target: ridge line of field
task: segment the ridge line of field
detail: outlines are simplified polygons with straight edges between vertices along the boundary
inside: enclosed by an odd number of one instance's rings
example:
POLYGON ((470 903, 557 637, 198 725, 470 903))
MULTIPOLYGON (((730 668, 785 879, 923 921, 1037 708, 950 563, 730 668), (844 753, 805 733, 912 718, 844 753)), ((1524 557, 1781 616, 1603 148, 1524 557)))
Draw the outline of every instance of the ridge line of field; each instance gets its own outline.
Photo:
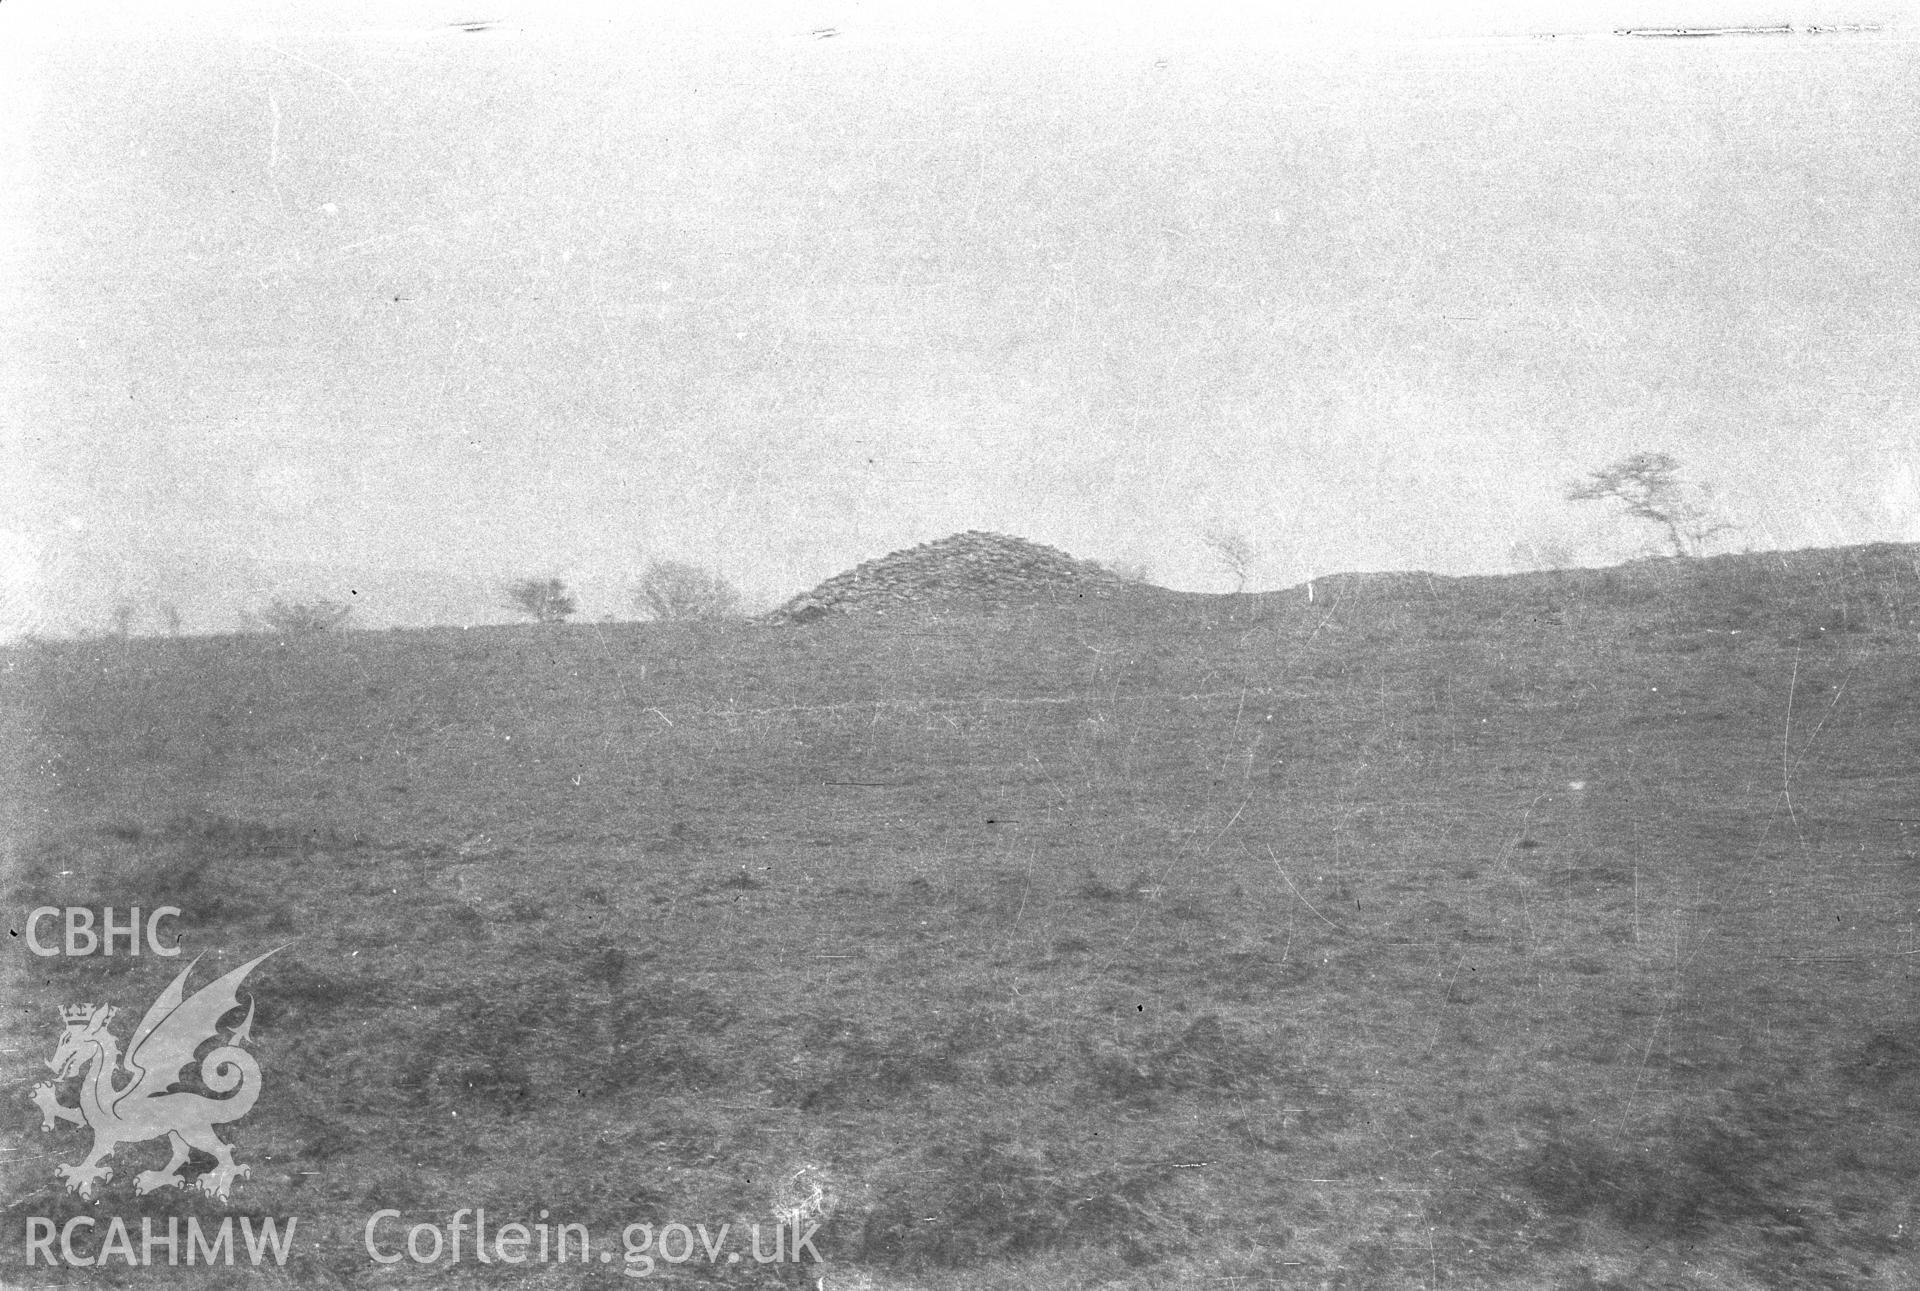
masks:
POLYGON ((907 700, 890 699, 850 701, 816 705, 789 705, 751 708, 739 707, 693 709, 675 708, 678 712, 708 715, 763 715, 781 713, 822 712, 883 707, 910 708, 940 705, 965 706, 994 704, 1005 705, 1074 705, 1096 700, 1111 702, 1165 699, 1198 700, 1236 698, 1243 694, 1269 697, 1278 695, 1303 699, 1312 697, 1310 693, 1256 687, 1204 692, 1146 692, 1124 693, 1094 692, 1078 696, 1056 697, 1052 696, 1014 697, 981 696, 967 697, 928 696, 907 700))

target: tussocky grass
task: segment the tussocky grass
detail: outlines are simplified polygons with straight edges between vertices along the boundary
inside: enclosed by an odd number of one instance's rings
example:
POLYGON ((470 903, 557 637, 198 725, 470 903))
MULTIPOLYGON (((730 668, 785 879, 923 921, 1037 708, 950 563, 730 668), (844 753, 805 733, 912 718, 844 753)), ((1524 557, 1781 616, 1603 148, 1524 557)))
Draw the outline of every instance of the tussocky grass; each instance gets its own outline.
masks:
MULTIPOLYGON (((1915 1282, 1910 1182, 1920 1161, 1920 1012, 1916 1012, 1916 550, 1881 546, 1483 579, 1353 575, 1265 596, 1197 597, 1137 588, 1106 602, 872 624, 617 626, 51 643, 6 652, 11 905, 178 905, 185 956, 242 957, 293 940, 253 981, 263 1100, 228 1132, 253 1173, 235 1186, 234 1213, 301 1216, 302 1248, 282 1281, 502 1286, 499 1268, 374 1266, 359 1241, 373 1210, 441 1224, 460 1206, 588 1224, 598 1238, 632 1222, 766 1223, 781 1180, 811 1165, 836 1194, 816 1244, 843 1276, 882 1286, 1857 1286, 1915 1282)), ((44 1136, 26 1099, 64 1003, 104 999, 136 1014, 187 960, 32 958, 9 959, 18 1049, 0 1056, 22 1112, 6 1129, 9 1214, 229 1214, 191 1194, 133 1198, 127 1182, 162 1146, 122 1147, 104 1202, 66 1197, 51 1174, 84 1140, 77 1129, 44 1136)), ((746 1286, 804 1274, 693 1261, 680 1282, 746 1286)), ((536 1285, 617 1285, 599 1266, 522 1270, 536 1285)), ((258 1276, 157 1268, 138 1280, 200 1286, 258 1276)), ((32 1282, 91 1283, 98 1270, 33 1270, 32 1282)))

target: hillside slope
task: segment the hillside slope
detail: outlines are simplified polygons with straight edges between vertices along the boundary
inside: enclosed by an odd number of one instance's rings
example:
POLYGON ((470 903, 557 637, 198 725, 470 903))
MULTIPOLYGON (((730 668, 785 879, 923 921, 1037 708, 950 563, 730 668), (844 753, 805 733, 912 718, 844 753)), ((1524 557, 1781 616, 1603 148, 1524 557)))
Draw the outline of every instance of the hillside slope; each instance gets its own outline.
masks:
MULTIPOLYGON (((1913 1002, 1920 886, 1920 548, 1880 546, 1481 579, 1348 575, 1264 596, 1206 597, 1144 589, 935 622, 517 628, 45 645, 3 653, 8 733, 7 892, 14 907, 177 905, 186 953, 245 958, 293 942, 257 972, 253 1049, 268 1080, 256 1110, 226 1131, 254 1172, 234 1186, 235 1208, 302 1218, 301 1282, 498 1286, 497 1268, 373 1264, 361 1230, 379 1208, 438 1225, 462 1205, 528 1221, 540 1209, 616 1243, 625 1223, 765 1223, 786 1179, 822 1182, 821 1253, 888 1286, 1394 1286, 1915 1285, 1910 1183, 1920 1165, 1920 1015, 1913 1002)), ((7 988, 26 1023, 2 1070, 24 1099, 57 1039, 50 1006, 108 1000, 135 1018, 186 960, 15 957, 7 988)), ((95 1211, 52 1177, 86 1137, 20 1117, 2 1135, 16 1210, 57 1220, 95 1211)), ((188 1191, 135 1197, 130 1180, 166 1153, 125 1146, 104 1206, 130 1216, 227 1214, 188 1191)), ((770 1270, 697 1258, 679 1272, 710 1285, 766 1285, 770 1270)), ((199 1271, 160 1269, 141 1280, 187 1285, 199 1271)))

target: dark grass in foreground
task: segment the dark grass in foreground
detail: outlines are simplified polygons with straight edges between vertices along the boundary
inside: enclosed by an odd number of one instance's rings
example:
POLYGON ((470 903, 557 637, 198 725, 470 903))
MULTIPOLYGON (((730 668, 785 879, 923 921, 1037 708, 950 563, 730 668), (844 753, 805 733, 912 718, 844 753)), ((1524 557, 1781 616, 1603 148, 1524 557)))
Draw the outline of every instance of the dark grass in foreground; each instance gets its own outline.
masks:
MULTIPOLYGON (((51 1169, 85 1151, 79 1130, 43 1136, 27 1095, 57 1035, 56 1004, 107 999, 136 1015, 184 961, 11 958, 6 1278, 23 1279, 17 1215, 300 1215, 303 1246, 279 1277, 305 1284, 622 1285, 616 1266, 376 1268, 359 1237, 376 1209, 442 1225, 456 1208, 588 1224, 598 1241, 632 1222, 765 1223, 780 1180, 810 1165, 839 1199, 816 1244, 840 1273, 886 1286, 1892 1286, 1917 1284, 1912 1185, 1920 1173, 1920 914, 1915 549, 1877 547, 1500 579, 1341 579, 1265 598, 1140 594, 1095 605, 879 627, 568 628, 51 645, 5 655, 14 740, 6 886, 11 905, 180 905, 186 947, 239 960, 297 938, 255 978, 262 1102, 227 1133, 252 1169, 227 1208, 181 1193, 135 1199, 128 1180, 164 1156, 157 1144, 123 1149, 103 1201, 64 1196, 51 1169)), ((251 1272, 32 1270, 34 1283, 239 1282, 251 1272)), ((768 1270, 694 1259, 678 1281, 777 1285, 768 1270)))

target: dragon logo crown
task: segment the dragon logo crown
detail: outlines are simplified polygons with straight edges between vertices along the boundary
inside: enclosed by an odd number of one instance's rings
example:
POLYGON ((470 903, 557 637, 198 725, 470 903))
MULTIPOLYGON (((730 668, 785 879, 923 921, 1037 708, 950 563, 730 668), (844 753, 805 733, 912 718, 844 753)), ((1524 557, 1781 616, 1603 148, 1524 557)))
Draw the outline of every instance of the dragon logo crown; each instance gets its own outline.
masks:
MULTIPOLYGON (((97 1009, 103 1009, 107 1007, 89 1004, 63 1006, 59 1009, 63 1020, 69 1029, 84 1029, 92 1020, 97 1009)), ((111 1009, 105 1010, 110 1013, 111 1009)))

